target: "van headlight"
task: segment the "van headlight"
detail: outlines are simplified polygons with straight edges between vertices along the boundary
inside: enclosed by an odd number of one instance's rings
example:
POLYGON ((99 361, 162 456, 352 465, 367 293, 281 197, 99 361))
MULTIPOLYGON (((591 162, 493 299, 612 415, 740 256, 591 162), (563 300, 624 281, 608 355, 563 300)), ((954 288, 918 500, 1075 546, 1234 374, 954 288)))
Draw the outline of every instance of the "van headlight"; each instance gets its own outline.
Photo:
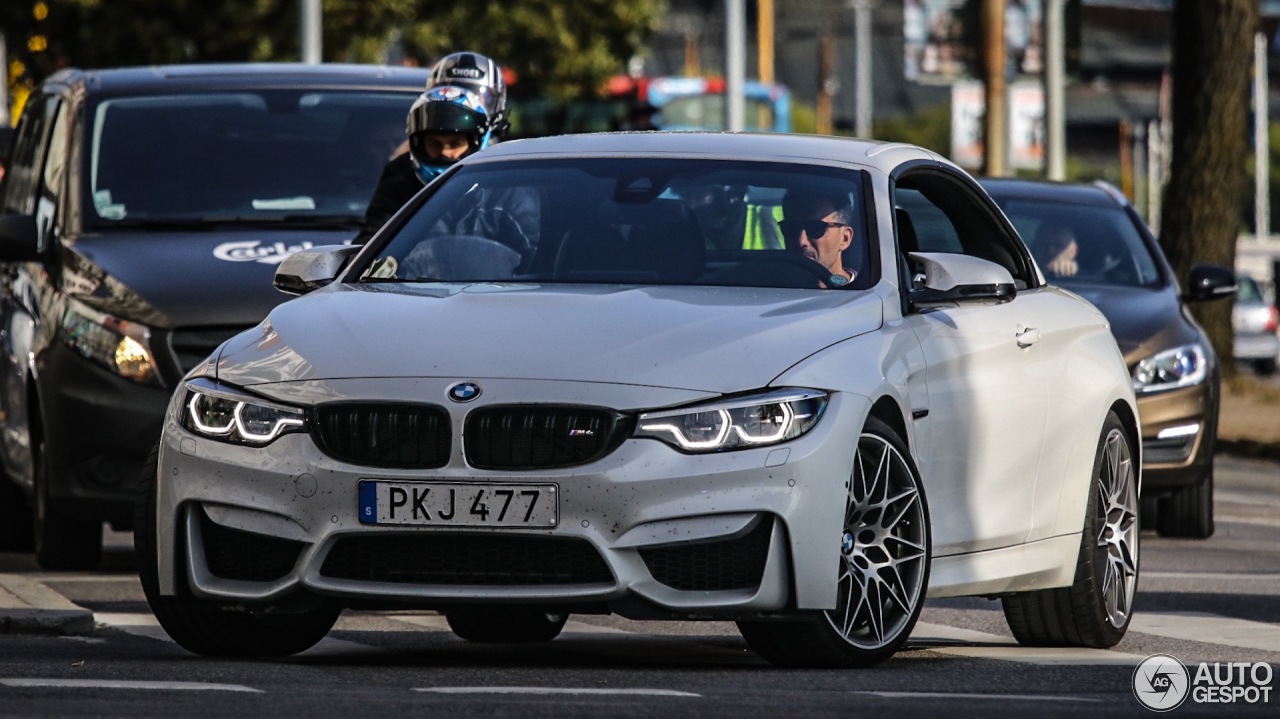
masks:
POLYGON ((659 439, 684 452, 696 453, 743 449, 771 445, 799 437, 813 428, 821 417, 828 400, 827 393, 802 389, 786 389, 679 409, 644 413, 639 416, 635 436, 659 439))
POLYGON ((182 412, 182 424, 187 430, 206 438, 233 443, 260 446, 268 444, 283 434, 306 431, 304 410, 275 403, 237 391, 227 386, 201 379, 187 382, 182 412))
POLYGON ((1202 346, 1197 343, 1169 349, 1143 359, 1136 365, 1133 374, 1133 386, 1135 393, 1141 394, 1167 390, 1199 384, 1206 379, 1208 372, 1208 363, 1207 354, 1202 346))
POLYGON ((162 386, 151 346, 151 329, 145 325, 121 319, 93 309, 79 302, 70 301, 63 315, 60 335, 63 343, 82 356, 129 380, 143 385, 162 386))

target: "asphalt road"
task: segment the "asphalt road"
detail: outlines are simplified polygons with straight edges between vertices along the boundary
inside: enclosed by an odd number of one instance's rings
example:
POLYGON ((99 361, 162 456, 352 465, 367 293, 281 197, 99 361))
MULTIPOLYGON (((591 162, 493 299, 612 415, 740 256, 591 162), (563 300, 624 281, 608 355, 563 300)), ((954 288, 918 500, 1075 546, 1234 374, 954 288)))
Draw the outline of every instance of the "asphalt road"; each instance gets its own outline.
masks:
POLYGON ((543 645, 475 645, 458 640, 431 612, 347 612, 322 644, 294 658, 265 661, 213 660, 192 656, 168 640, 149 613, 133 570, 132 548, 127 535, 111 534, 103 571, 79 574, 38 572, 29 555, 0 554, 0 571, 38 582, 94 613, 98 627, 90 636, 0 635, 0 716, 379 717, 404 715, 458 717, 697 717, 889 716, 1152 716, 1134 695, 1135 669, 1153 654, 1172 655, 1187 667, 1190 692, 1170 716, 1280 716, 1280 595, 1280 464, 1219 458, 1216 536, 1206 541, 1160 539, 1150 532, 1142 534, 1142 571, 1134 621, 1125 639, 1111 651, 1035 649, 1016 646, 1005 626, 999 602, 982 599, 930 600, 908 650, 875 669, 856 671, 775 670, 748 650, 731 623, 641 623, 613 617, 575 616, 559 639, 543 645))

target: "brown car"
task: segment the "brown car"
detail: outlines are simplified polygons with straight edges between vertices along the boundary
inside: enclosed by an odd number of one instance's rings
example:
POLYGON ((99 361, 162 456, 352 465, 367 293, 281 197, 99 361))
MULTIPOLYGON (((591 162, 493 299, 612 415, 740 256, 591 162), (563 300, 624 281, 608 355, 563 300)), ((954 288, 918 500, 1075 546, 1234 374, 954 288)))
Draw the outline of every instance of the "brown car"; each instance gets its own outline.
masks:
POLYGON ((1213 534, 1213 458, 1219 410, 1220 378, 1218 359, 1204 331, 1184 309, 1184 303, 1229 298, 1236 292, 1234 271, 1214 265, 1195 265, 1184 293, 1157 242, 1139 215, 1118 190, 1105 184, 1075 184, 988 178, 981 182, 1024 238, 1048 281, 1082 295, 1105 314, 1132 374, 1142 426, 1142 523, 1165 536, 1205 538, 1213 534))

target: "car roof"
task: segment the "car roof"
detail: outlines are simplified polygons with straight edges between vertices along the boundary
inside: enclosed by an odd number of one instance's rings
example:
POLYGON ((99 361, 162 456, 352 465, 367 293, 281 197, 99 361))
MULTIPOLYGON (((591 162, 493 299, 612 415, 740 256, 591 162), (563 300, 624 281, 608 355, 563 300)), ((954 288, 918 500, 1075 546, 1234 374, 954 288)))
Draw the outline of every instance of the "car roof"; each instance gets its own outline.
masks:
POLYGON ((516 140, 499 143, 466 159, 467 164, 489 162, 518 158, 635 156, 646 157, 696 157, 703 158, 861 165, 888 171, 905 161, 920 160, 953 166, 949 161, 934 153, 913 145, 828 136, 769 133, 695 132, 615 132, 578 134, 516 140))
POLYGON ((1092 206, 1101 206, 1114 207, 1125 204, 1123 198, 1113 189, 1101 184, 1006 178, 978 177, 978 181, 994 199, 1009 199, 1036 200, 1092 206))
POLYGON ((429 75, 429 69, 371 65, 328 63, 320 64, 286 63, 204 63, 197 64, 144 66, 89 70, 74 68, 61 70, 45 80, 46 86, 81 86, 94 95, 161 94, 199 89, 239 88, 305 87, 381 88, 422 90, 429 75))

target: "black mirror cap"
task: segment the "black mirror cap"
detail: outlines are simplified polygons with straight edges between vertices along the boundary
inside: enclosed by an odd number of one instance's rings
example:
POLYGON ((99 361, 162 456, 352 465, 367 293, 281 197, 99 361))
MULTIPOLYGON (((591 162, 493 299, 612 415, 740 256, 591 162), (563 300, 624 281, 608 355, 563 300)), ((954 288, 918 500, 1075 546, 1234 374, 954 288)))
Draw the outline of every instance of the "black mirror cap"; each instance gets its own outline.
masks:
POLYGON ((0 261, 12 262, 37 260, 39 256, 38 247, 38 236, 35 215, 0 215, 0 261))
POLYGON ((1182 298, 1186 301, 1197 302, 1215 300, 1234 296, 1237 290, 1236 277, 1234 270, 1218 265, 1210 264, 1197 264, 1192 267, 1190 274, 1190 281, 1188 289, 1182 298))

